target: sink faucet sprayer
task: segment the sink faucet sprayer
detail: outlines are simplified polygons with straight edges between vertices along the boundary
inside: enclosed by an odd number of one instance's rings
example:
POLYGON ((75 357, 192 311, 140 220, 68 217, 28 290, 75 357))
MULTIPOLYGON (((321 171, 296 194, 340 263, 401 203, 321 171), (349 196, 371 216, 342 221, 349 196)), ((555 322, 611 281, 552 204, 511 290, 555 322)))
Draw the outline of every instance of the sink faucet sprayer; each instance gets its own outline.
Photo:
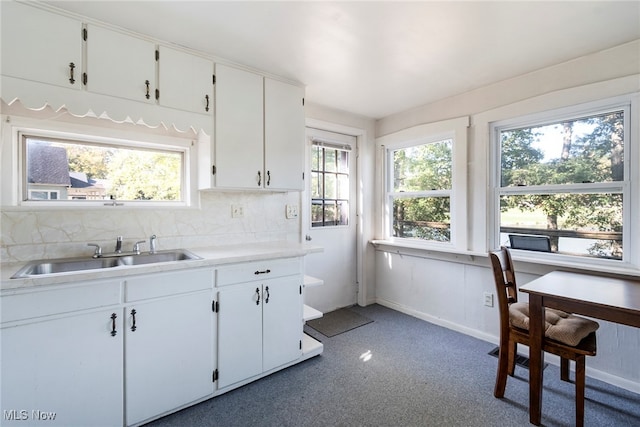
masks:
POLYGON ((156 236, 155 234, 150 237, 149 249, 149 253, 153 255, 156 251, 156 236))
POLYGON ((118 236, 117 239, 115 250, 115 253, 121 253, 122 251, 122 243, 123 239, 122 236, 118 236))

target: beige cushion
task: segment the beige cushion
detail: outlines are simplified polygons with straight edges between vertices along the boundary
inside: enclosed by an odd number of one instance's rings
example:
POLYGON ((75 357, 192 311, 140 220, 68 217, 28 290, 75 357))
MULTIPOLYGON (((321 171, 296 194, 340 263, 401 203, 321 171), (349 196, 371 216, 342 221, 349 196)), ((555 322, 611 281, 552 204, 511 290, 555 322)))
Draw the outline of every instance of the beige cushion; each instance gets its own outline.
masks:
MULTIPOLYGON (((545 337, 573 346, 578 345, 582 339, 598 329, 599 325, 597 322, 558 310, 547 308, 545 310, 545 337)), ((529 331, 529 304, 520 302, 511 304, 509 307, 510 322, 512 326, 529 331)))

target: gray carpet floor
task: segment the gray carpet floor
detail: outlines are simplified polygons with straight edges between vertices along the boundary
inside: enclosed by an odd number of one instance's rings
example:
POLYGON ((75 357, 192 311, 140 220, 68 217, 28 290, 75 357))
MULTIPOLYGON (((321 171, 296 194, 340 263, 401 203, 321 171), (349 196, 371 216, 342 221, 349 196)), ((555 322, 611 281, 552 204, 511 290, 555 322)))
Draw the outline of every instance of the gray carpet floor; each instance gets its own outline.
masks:
MULTIPOLYGON (((528 370, 518 366, 514 376, 508 379, 505 398, 497 399, 492 396, 498 359, 488 354, 495 345, 429 323, 378 305, 352 308, 375 322, 329 338, 309 328, 304 330, 324 343, 324 354, 227 393, 150 423, 152 427, 173 426, 528 426, 528 370)), ((587 377, 585 412, 585 426, 640 426, 640 395, 587 377)), ((560 381, 558 367, 550 365, 545 369, 542 425, 547 426, 574 426, 574 384, 560 381)))

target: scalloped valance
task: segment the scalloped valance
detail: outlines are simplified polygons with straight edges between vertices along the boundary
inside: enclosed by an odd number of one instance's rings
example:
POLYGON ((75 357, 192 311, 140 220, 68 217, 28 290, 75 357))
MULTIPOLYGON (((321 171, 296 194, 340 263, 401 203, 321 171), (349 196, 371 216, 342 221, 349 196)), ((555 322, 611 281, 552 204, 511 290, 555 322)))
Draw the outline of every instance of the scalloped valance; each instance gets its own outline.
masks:
POLYGON ((90 117, 107 118, 117 123, 128 123, 143 124, 149 127, 156 128, 162 126, 168 129, 173 128, 180 132, 201 131, 208 135, 212 135, 213 129, 213 115, 200 114, 168 108, 166 107, 93 93, 81 90, 76 90, 5 76, 1 76, 1 99, 9 106, 18 100, 26 108, 32 110, 41 110, 47 106, 56 111, 63 109, 77 117, 90 117))

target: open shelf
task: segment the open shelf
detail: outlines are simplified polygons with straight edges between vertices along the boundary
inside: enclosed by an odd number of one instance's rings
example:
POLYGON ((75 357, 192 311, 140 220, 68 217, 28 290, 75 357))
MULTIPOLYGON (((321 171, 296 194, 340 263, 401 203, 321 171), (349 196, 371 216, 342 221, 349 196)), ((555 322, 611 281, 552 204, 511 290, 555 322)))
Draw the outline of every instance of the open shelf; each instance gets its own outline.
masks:
POLYGON ((303 333, 303 340, 302 344, 303 358, 307 359, 318 355, 323 352, 323 344, 305 333, 303 333))
POLYGON ((323 285, 324 281, 321 279, 316 278, 312 276, 304 275, 303 283, 305 287, 314 286, 318 286, 323 285))
POLYGON ((305 322, 309 320, 321 318, 323 315, 323 313, 307 305, 303 305, 303 321, 305 322))

